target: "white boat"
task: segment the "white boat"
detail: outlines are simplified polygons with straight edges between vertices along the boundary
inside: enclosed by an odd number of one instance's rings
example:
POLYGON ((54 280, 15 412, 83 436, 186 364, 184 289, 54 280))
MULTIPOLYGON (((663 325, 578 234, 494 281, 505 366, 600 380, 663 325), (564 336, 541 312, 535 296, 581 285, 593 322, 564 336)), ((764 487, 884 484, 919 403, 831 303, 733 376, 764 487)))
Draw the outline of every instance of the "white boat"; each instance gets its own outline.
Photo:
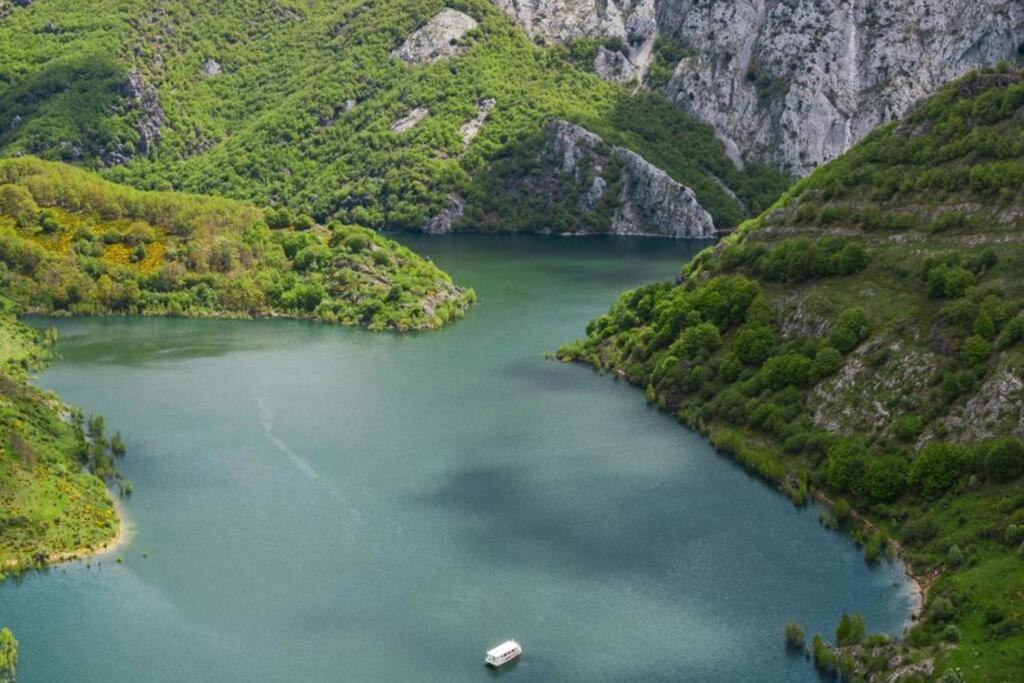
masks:
POLYGON ((522 648, 518 643, 513 640, 509 640, 498 645, 487 651, 485 658, 485 664, 489 666, 497 668, 515 659, 520 656, 522 652, 522 648))

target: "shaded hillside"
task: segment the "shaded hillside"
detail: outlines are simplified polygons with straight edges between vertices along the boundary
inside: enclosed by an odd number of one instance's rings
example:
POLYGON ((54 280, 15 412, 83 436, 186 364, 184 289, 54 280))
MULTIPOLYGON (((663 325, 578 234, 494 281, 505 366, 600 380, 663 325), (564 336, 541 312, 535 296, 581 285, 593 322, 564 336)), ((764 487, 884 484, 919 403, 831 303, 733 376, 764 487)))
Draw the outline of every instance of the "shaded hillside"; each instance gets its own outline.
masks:
MULTIPOLYGON (((719 228, 728 228, 769 204, 787 184, 786 177, 759 166, 738 171, 708 126, 700 124, 657 96, 631 97, 629 91, 576 68, 563 50, 539 47, 486 0, 459 0, 444 11, 440 0, 317 1, 139 2, 39 0, 0 19, 0 154, 26 153, 103 168, 108 177, 140 187, 217 194, 304 211, 324 222, 332 218, 377 228, 421 228, 426 220, 467 200, 462 227, 518 228, 519 211, 549 213, 545 197, 532 197, 530 205, 481 200, 501 191, 507 177, 527 170, 507 164, 510 158, 531 166, 542 148, 544 123, 562 117, 638 154, 693 191, 719 228)), ((585 230, 603 221, 581 221, 579 202, 565 201, 557 208, 568 231, 585 230)))
POLYGON ((261 211, 252 205, 231 200, 167 192, 144 192, 111 183, 84 171, 58 163, 24 158, 0 160, 0 290, 31 312, 86 314, 109 313, 196 316, 288 316, 398 330, 434 328, 461 316, 475 295, 454 285, 448 275, 402 246, 364 228, 336 224, 318 228, 308 216, 295 216, 286 210, 261 211))
POLYGON ((615 372, 646 389, 649 399, 710 435, 715 444, 764 477, 779 482, 800 504, 815 493, 850 502, 868 521, 849 520, 847 502, 837 504, 832 522, 850 524, 869 558, 876 558, 894 538, 926 584, 936 577, 922 619, 906 639, 916 649, 894 658, 888 646, 841 651, 833 662, 822 652, 825 667, 838 666, 846 655, 857 670, 891 669, 913 661, 934 661, 940 670, 960 667, 968 680, 1020 680, 1024 669, 1024 367, 1024 74, 1007 69, 974 74, 950 85, 899 123, 877 130, 852 151, 799 183, 770 211, 688 265, 679 283, 656 284, 624 294, 608 314, 590 323, 587 339, 563 347, 560 355, 615 372))

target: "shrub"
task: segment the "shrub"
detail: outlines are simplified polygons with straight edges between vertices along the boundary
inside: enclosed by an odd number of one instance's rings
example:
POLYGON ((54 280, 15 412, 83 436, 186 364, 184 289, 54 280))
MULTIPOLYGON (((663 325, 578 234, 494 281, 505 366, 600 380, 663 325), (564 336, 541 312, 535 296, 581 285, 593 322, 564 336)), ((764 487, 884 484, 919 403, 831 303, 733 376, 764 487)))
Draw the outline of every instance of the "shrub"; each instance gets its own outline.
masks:
POLYGON ((923 419, 915 414, 909 413, 901 416, 895 423, 893 427, 893 431, 896 438, 905 443, 910 443, 915 441, 923 431, 924 427, 923 419))
POLYGON ((979 365, 987 361, 992 351, 990 344, 981 336, 974 335, 967 338, 960 350, 961 356, 966 364, 970 366, 974 366, 979 365))
POLYGON ((938 532, 938 526, 931 518, 917 518, 906 521, 901 531, 901 540, 906 544, 912 546, 920 546, 925 544, 934 538, 938 532))
POLYGON ((812 642, 812 649, 815 666, 820 670, 826 672, 833 672, 837 671, 839 662, 837 656, 819 635, 815 635, 812 642))
POLYGON ((832 328, 829 339, 831 345, 844 354, 848 353, 869 337, 870 331, 866 315, 862 308, 855 307, 844 310, 832 328))
POLYGON ((851 615, 844 613, 841 618, 836 633, 836 642, 839 647, 846 647, 859 644, 863 640, 867 633, 867 626, 865 618, 861 613, 858 612, 851 615))
POLYGON ((805 634, 803 629, 798 622, 790 620, 785 624, 785 642, 788 650, 802 651, 806 648, 805 634))
POLYGON ((998 481, 1003 482, 1012 480, 1024 473, 1024 445, 1019 440, 1007 437, 995 440, 985 444, 982 457, 985 470, 988 475, 998 481))

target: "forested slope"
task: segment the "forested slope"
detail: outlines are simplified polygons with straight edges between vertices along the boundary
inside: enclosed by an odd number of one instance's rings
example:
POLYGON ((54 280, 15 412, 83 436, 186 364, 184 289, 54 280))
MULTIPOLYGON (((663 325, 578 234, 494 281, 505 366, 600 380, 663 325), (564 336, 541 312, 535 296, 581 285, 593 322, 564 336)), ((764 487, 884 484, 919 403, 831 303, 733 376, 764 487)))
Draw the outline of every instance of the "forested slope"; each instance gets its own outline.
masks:
POLYGON ((335 223, 317 227, 308 216, 295 216, 285 209, 266 212, 244 202, 170 192, 145 192, 115 184, 69 165, 26 158, 0 160, 0 291, 33 313, 101 314, 106 313, 195 316, 284 316, 365 325, 373 329, 411 330, 438 327, 461 316, 474 299, 473 292, 455 286, 448 275, 406 248, 367 229, 335 223))
MULTIPOLYGON (((26 7, 9 7, 0 23, 0 154, 25 153, 87 165, 112 178, 145 189, 174 189, 227 196, 309 213, 323 223, 332 218, 376 228, 422 228, 428 218, 462 204, 456 227, 517 228, 525 215, 551 220, 544 227, 558 231, 594 230, 602 221, 582 222, 577 177, 557 177, 562 188, 524 202, 503 199, 506 185, 538 169, 546 121, 565 118, 639 155, 694 191, 719 228, 729 228, 768 205, 786 186, 787 178, 763 167, 735 168, 709 126, 698 123, 657 95, 632 96, 628 87, 608 83, 575 66, 580 56, 568 48, 539 47, 487 0, 461 0, 445 5, 439 0, 255 1, 37 0, 26 7)), ((610 166, 603 179, 614 188, 618 169, 610 166)))
POLYGON ((688 265, 678 283, 655 284, 624 294, 608 314, 590 323, 586 339, 563 347, 560 356, 593 364, 646 388, 649 399, 705 433, 752 470, 782 485, 799 504, 815 493, 840 501, 829 524, 849 524, 874 560, 896 539, 922 582, 932 585, 922 621, 907 636, 913 652, 896 656, 890 645, 847 648, 831 659, 822 650, 821 666, 880 671, 933 658, 939 670, 958 668, 968 680, 1021 680, 1024 669, 1024 278, 1024 73, 1005 67, 972 75, 949 85, 899 123, 880 128, 847 154, 800 182, 772 209, 688 265), (848 517, 851 504, 865 519, 848 517))

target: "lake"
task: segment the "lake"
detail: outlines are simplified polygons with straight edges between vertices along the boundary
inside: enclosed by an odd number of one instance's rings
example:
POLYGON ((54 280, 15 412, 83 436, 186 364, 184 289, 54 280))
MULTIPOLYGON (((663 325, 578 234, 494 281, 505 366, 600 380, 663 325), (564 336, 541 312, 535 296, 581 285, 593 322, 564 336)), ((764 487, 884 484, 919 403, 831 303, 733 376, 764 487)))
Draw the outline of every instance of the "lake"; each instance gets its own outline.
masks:
POLYGON ((481 297, 465 319, 440 331, 403 336, 302 322, 135 319, 32 320, 59 328, 61 357, 38 380, 70 403, 105 416, 109 431, 121 430, 130 450, 121 467, 135 488, 125 507, 134 532, 130 544, 96 561, 70 564, 0 584, 0 622, 11 626, 22 645, 18 681, 487 681, 495 677, 526 681, 818 681, 810 663, 784 652, 783 625, 790 618, 830 637, 842 611, 862 610, 872 630, 898 632, 911 609, 908 585, 899 565, 867 566, 850 538, 822 529, 813 508, 797 509, 782 495, 746 473, 672 418, 646 406, 643 392, 582 366, 546 361, 543 354, 574 338, 626 288, 670 277, 705 244, 656 240, 473 236, 438 238, 402 235, 397 239, 431 258, 481 297), (497 674, 483 669, 484 650, 511 637, 526 650, 520 662, 497 674))

